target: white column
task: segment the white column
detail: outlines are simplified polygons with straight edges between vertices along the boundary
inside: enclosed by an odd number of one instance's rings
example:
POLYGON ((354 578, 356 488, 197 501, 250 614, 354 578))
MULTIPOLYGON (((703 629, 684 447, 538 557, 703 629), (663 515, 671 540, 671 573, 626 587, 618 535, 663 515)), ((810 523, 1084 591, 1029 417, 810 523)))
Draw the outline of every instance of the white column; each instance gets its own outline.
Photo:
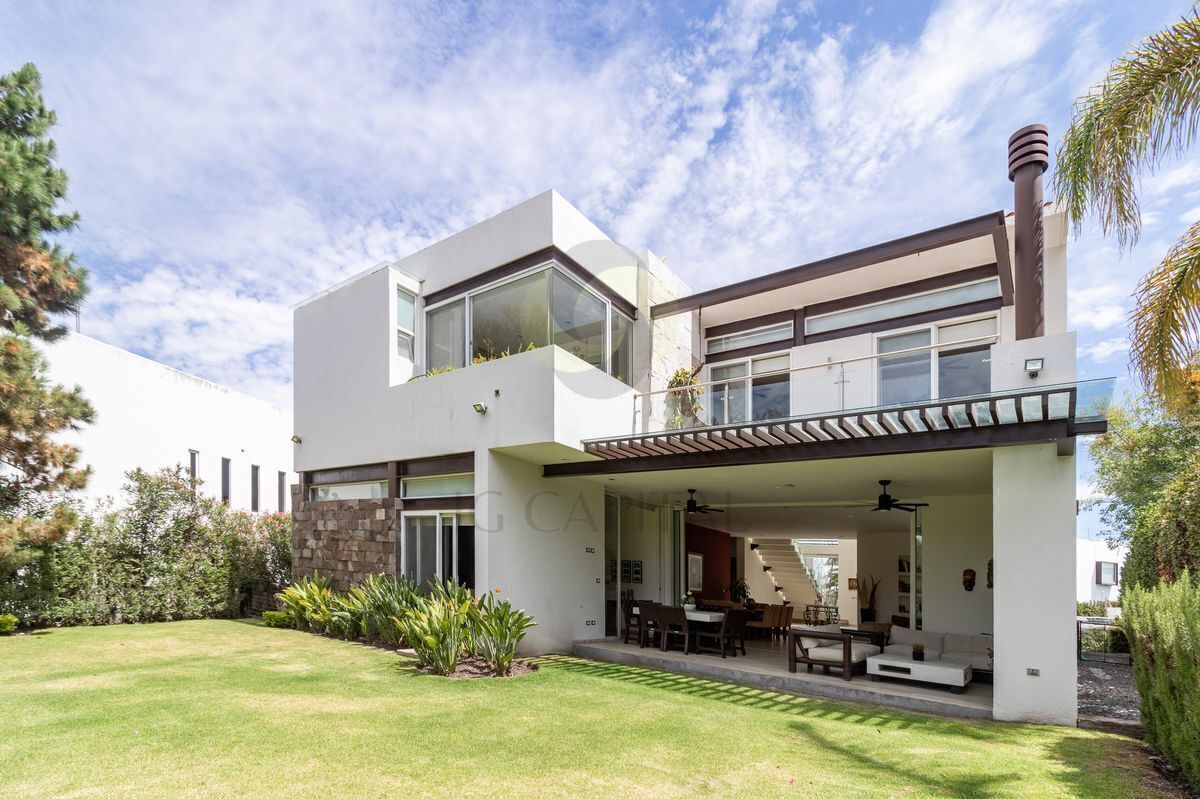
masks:
POLYGON ((1059 456, 1054 443, 995 448, 993 452, 994 644, 995 655, 994 718, 1002 720, 1075 725, 1077 718, 1077 688, 1074 609, 1075 515, 1075 456, 1059 456))

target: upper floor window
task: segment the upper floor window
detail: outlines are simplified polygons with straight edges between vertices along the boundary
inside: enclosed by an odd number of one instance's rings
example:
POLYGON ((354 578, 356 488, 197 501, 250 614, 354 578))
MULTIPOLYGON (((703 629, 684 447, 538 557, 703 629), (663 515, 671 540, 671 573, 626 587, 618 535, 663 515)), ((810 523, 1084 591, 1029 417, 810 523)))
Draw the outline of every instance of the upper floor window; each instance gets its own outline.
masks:
POLYGON ((779 342, 791 342, 793 338, 793 323, 789 321, 761 328, 708 338, 706 342, 706 354, 716 354, 758 345, 779 342))
POLYGON ((808 317, 805 321, 805 334, 816 334, 856 327, 917 314, 1000 297, 999 281, 995 277, 985 280, 840 311, 808 317))
POLYGON ((786 418, 791 415, 790 400, 790 355, 785 354, 775 356, 725 363, 710 368, 710 379, 713 384, 709 390, 710 422, 715 425, 786 418))
POLYGON ((1118 581, 1118 564, 1111 562, 1096 562, 1096 584, 1107 586, 1116 585, 1118 581))
POLYGON ((420 498, 466 496, 474 495, 474 475, 470 473, 404 478, 402 482, 402 498, 420 498))
POLYGON ((929 327, 889 336, 880 337, 877 341, 877 352, 884 357, 878 358, 879 405, 907 404, 927 401, 934 397, 946 398, 988 393, 990 389, 990 348, 997 330, 995 316, 966 322, 929 327))
POLYGON ((397 291, 397 316, 396 320, 397 336, 397 354, 410 361, 414 360, 415 351, 416 317, 416 297, 398 286, 397 291))
POLYGON ((341 483, 310 486, 308 499, 312 501, 325 501, 387 498, 387 481, 371 481, 371 482, 341 483))
POLYGON ((427 370, 442 370, 495 359, 554 344, 577 356, 582 360, 627 382, 632 380, 632 322, 615 311, 607 300, 551 264, 534 271, 472 292, 462 298, 426 311, 427 370))

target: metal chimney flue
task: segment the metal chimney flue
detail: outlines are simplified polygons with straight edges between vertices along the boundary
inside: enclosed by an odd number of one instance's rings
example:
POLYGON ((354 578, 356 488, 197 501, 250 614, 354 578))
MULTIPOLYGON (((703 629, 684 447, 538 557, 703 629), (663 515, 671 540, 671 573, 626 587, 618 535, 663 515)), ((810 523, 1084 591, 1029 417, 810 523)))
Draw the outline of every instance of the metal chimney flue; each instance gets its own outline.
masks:
POLYGON ((1047 126, 1040 124, 1033 124, 1017 130, 1009 139, 1008 175, 1014 186, 1015 274, 1014 278, 1016 339, 1027 339, 1044 335, 1044 248, 1042 176, 1049 164, 1049 138, 1047 126))

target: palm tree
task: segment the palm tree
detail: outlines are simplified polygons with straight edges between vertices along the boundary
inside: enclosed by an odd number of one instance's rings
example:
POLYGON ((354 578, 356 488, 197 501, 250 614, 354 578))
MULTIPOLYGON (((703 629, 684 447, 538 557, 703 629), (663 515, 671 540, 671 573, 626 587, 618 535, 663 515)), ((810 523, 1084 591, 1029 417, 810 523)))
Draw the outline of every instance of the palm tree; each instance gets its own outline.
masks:
MULTIPOLYGON (((1166 157, 1187 151, 1197 135, 1200 118, 1200 19, 1195 5, 1181 21, 1147 38, 1113 62, 1102 82, 1074 104, 1072 123, 1058 150, 1054 187, 1077 234, 1086 215, 1096 214, 1105 235, 1115 235, 1122 250, 1136 243, 1141 222, 1136 188, 1141 172, 1154 170, 1166 157)), ((1146 387, 1170 405, 1186 401, 1200 343, 1200 220, 1171 247, 1159 265, 1143 278, 1136 294, 1136 307, 1131 318, 1131 363, 1146 387)))

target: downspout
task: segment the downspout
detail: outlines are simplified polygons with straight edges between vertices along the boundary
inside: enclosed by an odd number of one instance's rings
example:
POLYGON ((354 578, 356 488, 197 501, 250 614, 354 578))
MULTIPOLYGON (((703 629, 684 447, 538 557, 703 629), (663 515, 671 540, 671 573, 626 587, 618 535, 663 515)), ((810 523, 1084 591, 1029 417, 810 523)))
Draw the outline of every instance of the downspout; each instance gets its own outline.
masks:
POLYGON ((1042 175, 1049 165, 1049 140, 1047 126, 1040 124, 1034 124, 1019 129, 1009 139, 1008 175, 1014 184, 1015 277, 1014 281, 1016 338, 1020 340, 1043 336, 1045 311, 1044 292, 1044 244, 1042 175))

